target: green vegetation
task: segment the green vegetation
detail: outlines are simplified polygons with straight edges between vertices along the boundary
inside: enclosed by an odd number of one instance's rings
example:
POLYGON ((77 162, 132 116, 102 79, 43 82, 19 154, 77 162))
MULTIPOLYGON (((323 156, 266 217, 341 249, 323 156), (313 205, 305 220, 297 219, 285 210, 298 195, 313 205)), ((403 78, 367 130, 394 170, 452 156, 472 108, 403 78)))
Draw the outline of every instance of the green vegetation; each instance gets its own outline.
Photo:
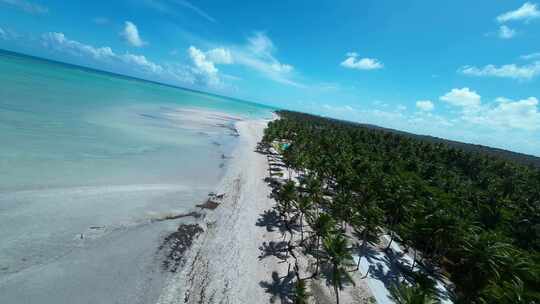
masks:
MULTIPOLYGON (((363 246, 378 239, 382 231, 408 248, 414 248, 415 263, 445 274, 455 285, 454 291, 457 303, 540 303, 538 288, 540 284, 540 170, 483 153, 469 152, 440 143, 429 142, 413 137, 345 122, 281 110, 279 120, 271 122, 265 132, 263 143, 269 146, 275 142, 288 143, 282 154, 286 166, 301 173, 299 185, 289 182, 277 189, 278 211, 291 235, 289 248, 299 246, 316 258, 314 277, 318 276, 324 264, 330 271, 330 279, 338 295, 338 290, 349 276, 347 272, 353 270, 345 231, 351 227, 363 246), (302 227, 300 244, 292 244, 293 225, 302 227)), ((394 295, 405 303, 432 303, 431 293, 422 284, 415 283, 395 288, 394 295)))

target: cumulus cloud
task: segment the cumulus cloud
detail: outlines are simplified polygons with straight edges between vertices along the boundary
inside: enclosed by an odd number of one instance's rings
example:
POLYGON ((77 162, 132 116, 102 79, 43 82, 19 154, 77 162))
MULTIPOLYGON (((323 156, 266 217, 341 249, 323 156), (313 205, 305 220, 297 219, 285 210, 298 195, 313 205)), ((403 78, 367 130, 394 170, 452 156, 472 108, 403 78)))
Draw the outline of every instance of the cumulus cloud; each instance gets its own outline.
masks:
POLYGON ((98 60, 107 59, 112 59, 118 56, 109 47, 95 47, 81 43, 77 41, 68 39, 63 33, 54 32, 50 32, 42 35, 43 42, 46 47, 50 47, 56 50, 66 52, 76 56, 89 56, 93 58, 98 60))
POLYGON ((38 4, 23 0, 0 0, 0 3, 6 4, 11 6, 22 10, 28 13, 35 14, 47 14, 48 12, 48 8, 38 4))
POLYGON ((515 64, 508 64, 497 67, 497 66, 491 64, 483 67, 467 66, 462 67, 457 71, 463 74, 471 76, 487 77, 491 77, 508 78, 522 80, 528 80, 540 74, 540 60, 535 62, 527 65, 520 66, 515 64))
POLYGON ((440 97, 440 100, 444 101, 454 106, 457 106, 465 108, 475 108, 481 105, 481 96, 475 92, 466 87, 460 89, 456 88, 452 89, 451 91, 440 97))
POLYGON ((513 38, 516 34, 516 31, 512 29, 505 25, 501 25, 499 28, 498 34, 499 38, 504 39, 509 39, 513 38))
POLYGON ((190 58, 194 66, 193 71, 198 75, 200 75, 205 78, 208 84, 215 87, 220 85, 221 81, 218 75, 219 70, 215 67, 214 62, 208 59, 207 55, 203 51, 193 46, 189 46, 188 53, 190 58))
POLYGON ((63 33, 53 32, 42 34, 42 41, 45 46, 58 51, 65 52, 78 57, 89 57, 98 61, 119 62, 124 63, 138 70, 155 74, 160 74, 165 71, 164 67, 149 60, 145 56, 132 54, 128 53, 124 54, 117 54, 109 47, 96 47, 89 45, 67 38, 63 33))
POLYGON ((217 64, 232 64, 233 62, 232 54, 231 54, 230 50, 223 48, 216 48, 209 51, 205 53, 209 60, 217 64))
POLYGON ((162 66, 153 62, 149 61, 145 56, 141 55, 136 55, 128 53, 125 54, 120 57, 123 61, 129 64, 133 64, 143 68, 144 69, 153 73, 159 74, 163 72, 164 70, 162 66))
POLYGON ((515 101, 504 97, 497 98, 494 103, 484 105, 481 102, 481 96, 468 88, 454 89, 439 98, 454 106, 461 107, 461 113, 460 120, 485 127, 494 127, 508 129, 516 129, 526 131, 532 131, 540 129, 540 112, 538 108, 538 100, 534 97, 515 101))
POLYGON ((497 16, 496 20, 501 23, 512 21, 523 21, 527 22, 540 17, 540 12, 537 7, 537 3, 526 2, 519 8, 515 10, 507 12, 497 16))
POLYGON ((433 111, 435 106, 433 102, 429 100, 420 100, 416 102, 416 107, 421 111, 430 112, 428 111, 433 111))
POLYGON ((178 64, 159 64, 152 61, 143 55, 133 54, 129 53, 121 54, 116 53, 109 47, 96 47, 67 38, 63 33, 50 32, 42 35, 42 42, 45 47, 56 51, 66 53, 78 57, 89 58, 98 62, 107 64, 107 66, 114 65, 134 72, 139 75, 152 76, 153 79, 160 79, 165 82, 195 85, 208 85, 207 80, 203 82, 199 74, 194 73, 193 69, 187 66, 178 64))
POLYGON ((130 21, 126 21, 125 24, 123 31, 122 30, 121 35, 125 40, 126 42, 132 46, 137 47, 141 47, 146 44, 140 37, 138 29, 136 25, 130 21))
POLYGON ((350 52, 346 54, 347 58, 342 62, 341 61, 340 65, 346 68, 362 70, 374 70, 383 68, 384 65, 376 59, 372 58, 359 58, 358 54, 354 52, 350 52))
POLYGON ((246 44, 240 45, 231 45, 227 47, 220 47, 204 51, 192 46, 187 50, 194 66, 194 70, 200 75, 205 75, 210 82, 216 84, 221 76, 232 77, 229 75, 220 75, 216 65, 233 64, 243 66, 256 71, 268 78, 274 81, 295 86, 302 87, 302 85, 292 80, 292 76, 293 66, 286 64, 280 62, 275 56, 277 49, 271 39, 265 33, 257 32, 248 38, 246 44))
POLYGON ((239 65, 258 72, 265 77, 277 82, 298 87, 304 86, 292 80, 294 67, 290 65, 280 62, 275 56, 277 49, 271 39, 265 33, 257 32, 248 38, 246 43, 242 45, 237 45, 221 46, 205 51, 191 45, 187 51, 193 65, 193 71, 198 75, 202 77, 210 84, 214 86, 223 86, 223 79, 239 79, 230 75, 222 74, 217 67, 219 65, 239 65))
POLYGON ((503 128, 519 129, 529 131, 540 130, 540 112, 538 108, 538 99, 534 97, 515 101, 502 97, 496 99, 497 106, 493 107, 487 107, 476 113, 465 115, 463 118, 468 121, 477 124, 492 126, 503 128))

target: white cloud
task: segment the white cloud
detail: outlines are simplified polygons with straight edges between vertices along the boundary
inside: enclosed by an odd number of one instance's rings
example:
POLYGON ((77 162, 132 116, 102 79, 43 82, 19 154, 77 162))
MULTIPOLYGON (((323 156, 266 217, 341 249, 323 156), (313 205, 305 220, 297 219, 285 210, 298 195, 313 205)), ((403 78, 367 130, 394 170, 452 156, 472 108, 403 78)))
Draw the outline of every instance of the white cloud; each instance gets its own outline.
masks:
POLYGON ((527 65, 520 66, 515 64, 508 64, 498 67, 492 64, 481 67, 469 66, 465 66, 459 69, 458 72, 471 76, 487 76, 505 78, 517 79, 522 80, 526 80, 531 79, 539 74, 540 74, 540 60, 535 62, 527 65))
POLYGON ((416 106, 419 110, 429 112, 429 111, 433 111, 435 106, 434 105, 432 101, 428 100, 420 100, 416 102, 416 106))
POLYGON ((376 59, 372 58, 358 58, 359 56, 357 53, 353 52, 346 53, 347 57, 340 65, 346 68, 362 70, 370 70, 381 69, 384 65, 376 59))
POLYGON ((529 131, 540 130, 540 112, 538 109, 538 101, 535 97, 531 97, 522 100, 514 101, 507 98, 500 97, 496 99, 497 104, 495 107, 485 108, 480 112, 464 115, 463 119, 476 124, 491 126, 503 128, 518 129, 529 131))
POLYGON ((540 52, 535 52, 537 53, 533 53, 525 55, 520 56, 521 59, 526 60, 536 59, 540 59, 540 52))
POLYGON ((223 48, 216 48, 206 52, 206 55, 208 59, 216 64, 231 64, 233 63, 233 59, 230 50, 223 48))
POLYGON ((538 100, 534 97, 516 101, 506 98, 500 97, 495 100, 496 105, 482 105, 481 100, 481 96, 468 88, 454 89, 439 98, 453 105, 461 107, 462 109, 460 120, 485 127, 495 127, 509 129, 517 129, 525 131, 532 131, 540 129, 540 112, 538 109, 538 100))
POLYGON ((23 0, 0 0, 0 3, 3 3, 17 8, 25 11, 26 12, 33 14, 44 14, 48 13, 48 8, 38 4, 23 0))
MULTIPOLYGON (((243 45, 233 45, 226 47, 219 47, 204 51, 192 46, 189 48, 188 52, 194 66, 193 69, 197 74, 206 78, 208 82, 214 85, 223 85, 221 78, 230 78, 230 75, 220 75, 219 71, 216 65, 233 64, 239 65, 256 71, 268 78, 277 82, 300 87, 304 86, 292 80, 292 73, 294 68, 290 65, 282 63, 273 56, 276 51, 274 43, 264 33, 258 32, 247 39, 247 43, 243 45)), ((232 78, 237 79, 237 76, 232 78)))
POLYGON ((469 109, 478 107, 481 103, 481 96, 475 92, 466 87, 461 89, 455 88, 451 90, 451 91, 440 97, 440 100, 444 101, 454 106, 463 107, 465 111, 465 109, 469 109))
POLYGON ((48 32, 50 33, 43 34, 42 37, 43 42, 47 47, 51 47, 56 50, 70 53, 76 56, 89 56, 99 60, 104 59, 112 59, 118 56, 108 47, 101 47, 97 48, 92 46, 81 43, 80 42, 68 39, 63 33, 53 32, 48 32))
POLYGON ((7 34, 0 26, 0 39, 7 40, 7 34))
POLYGON ((206 54, 202 51, 191 45, 188 50, 189 57, 190 57, 194 66, 193 70, 195 73, 204 77, 210 86, 219 86, 221 81, 218 75, 219 70, 215 66, 213 62, 208 59, 206 54))
POLYGON ((282 63, 275 57, 276 49, 275 45, 266 34, 257 31, 254 35, 248 38, 247 44, 243 45, 229 47, 234 61, 236 63, 257 71, 266 77, 274 81, 285 84, 299 87, 303 87, 305 86, 293 80, 292 79, 294 67, 288 64, 282 63))
POLYGON ((159 74, 163 72, 164 70, 162 66, 158 64, 152 62, 148 60, 145 56, 141 55, 135 55, 127 53, 123 55, 122 54, 121 58, 123 61, 129 64, 134 64, 147 70, 153 73, 159 74))
POLYGON ((505 25, 501 25, 499 28, 498 36, 502 39, 509 39, 513 38, 516 34, 516 31, 512 29, 505 25))
POLYGON ((515 10, 504 13, 498 16, 496 19, 499 23, 502 23, 510 21, 520 21, 522 20, 526 22, 540 17, 540 12, 537 7, 537 4, 529 2, 526 2, 519 8, 515 10))
POLYGON ((49 32, 42 35, 42 41, 44 46, 59 52, 67 53, 77 57, 82 57, 89 58, 101 63, 105 63, 108 66, 115 65, 124 69, 128 69, 138 75, 150 76, 155 80, 160 80, 168 83, 198 85, 208 85, 207 79, 201 79, 200 73, 194 73, 193 69, 184 65, 176 64, 170 64, 164 65, 153 62, 144 56, 130 53, 120 54, 116 53, 109 47, 96 47, 79 42, 68 38, 62 33, 49 32))
POLYGON ((260 32, 256 32, 254 36, 248 38, 248 48, 254 53, 263 56, 269 56, 275 49, 275 47, 273 43, 268 36, 260 32))
POLYGON ((130 21, 126 21, 125 24, 124 30, 121 32, 121 36, 132 46, 137 47, 141 47, 146 44, 140 37, 138 29, 136 25, 130 21))

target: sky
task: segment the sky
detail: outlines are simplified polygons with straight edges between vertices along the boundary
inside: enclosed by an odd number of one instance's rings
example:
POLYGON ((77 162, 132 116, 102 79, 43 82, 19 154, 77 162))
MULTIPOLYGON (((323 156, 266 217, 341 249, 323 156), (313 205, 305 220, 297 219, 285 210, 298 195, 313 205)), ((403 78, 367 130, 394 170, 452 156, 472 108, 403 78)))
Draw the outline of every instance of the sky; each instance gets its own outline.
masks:
POLYGON ((66 0, 0 0, 0 48, 46 58, 238 98, 283 108, 429 135, 502 148, 540 156, 540 2, 503 0, 408 1, 303 0, 293 1, 127 0, 102 1, 66 0))

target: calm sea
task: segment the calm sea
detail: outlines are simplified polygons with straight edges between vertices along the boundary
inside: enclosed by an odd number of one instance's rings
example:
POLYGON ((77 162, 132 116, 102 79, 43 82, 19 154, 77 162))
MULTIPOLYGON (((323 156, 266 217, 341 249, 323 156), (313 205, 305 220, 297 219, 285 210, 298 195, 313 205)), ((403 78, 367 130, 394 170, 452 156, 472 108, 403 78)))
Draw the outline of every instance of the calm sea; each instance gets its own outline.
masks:
POLYGON ((264 106, 92 70, 0 51, 0 303, 152 303, 158 295, 164 276, 159 267, 159 255, 156 251, 164 235, 174 230, 178 223, 151 221, 166 214, 184 212, 203 199, 218 183, 227 165, 225 157, 237 143, 232 127, 237 120, 269 117, 272 109, 264 106))

